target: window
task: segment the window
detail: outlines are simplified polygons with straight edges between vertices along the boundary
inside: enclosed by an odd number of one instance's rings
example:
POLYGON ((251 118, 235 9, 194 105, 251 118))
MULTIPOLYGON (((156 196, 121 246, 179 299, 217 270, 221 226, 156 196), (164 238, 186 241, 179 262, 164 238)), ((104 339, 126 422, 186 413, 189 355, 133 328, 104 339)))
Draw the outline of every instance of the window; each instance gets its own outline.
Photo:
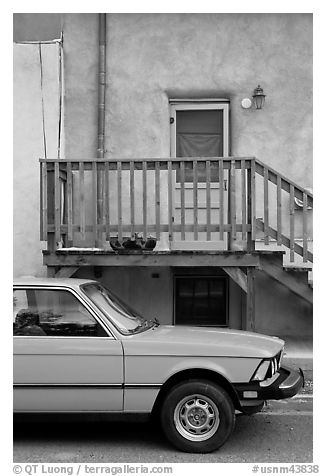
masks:
POLYGON ((179 276, 175 278, 175 321, 176 325, 211 326, 227 326, 227 281, 226 277, 197 277, 189 276, 183 277, 179 276))
POLYGON ((84 306, 71 292, 65 290, 51 289, 18 289, 14 291, 13 305, 14 313, 13 332, 15 336, 73 336, 80 337, 89 336, 93 337, 108 336, 105 331, 84 306))

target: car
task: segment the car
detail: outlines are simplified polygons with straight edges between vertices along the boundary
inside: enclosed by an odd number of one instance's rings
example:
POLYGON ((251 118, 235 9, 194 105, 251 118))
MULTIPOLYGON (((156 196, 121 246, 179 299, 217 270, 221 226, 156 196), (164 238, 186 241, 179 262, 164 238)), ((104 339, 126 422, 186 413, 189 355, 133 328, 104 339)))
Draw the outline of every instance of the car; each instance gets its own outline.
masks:
POLYGON ((18 279, 14 285, 13 313, 14 357, 14 411, 21 413, 101 413, 158 417, 168 440, 181 451, 204 453, 214 451, 226 442, 233 431, 236 411, 251 414, 261 410, 265 400, 289 398, 297 393, 304 384, 303 372, 282 366, 284 341, 278 338, 250 332, 218 328, 160 325, 157 319, 145 319, 98 282, 93 280, 69 278, 18 279))

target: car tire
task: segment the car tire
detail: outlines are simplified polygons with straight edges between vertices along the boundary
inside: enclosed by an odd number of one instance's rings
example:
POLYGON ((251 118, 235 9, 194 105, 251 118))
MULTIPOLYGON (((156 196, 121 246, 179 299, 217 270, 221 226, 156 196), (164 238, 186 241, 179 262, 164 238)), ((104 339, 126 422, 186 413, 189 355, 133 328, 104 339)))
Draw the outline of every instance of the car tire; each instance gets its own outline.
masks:
POLYGON ((221 387, 211 381, 201 380, 189 380, 173 387, 169 392, 165 399, 161 408, 161 422, 163 430, 167 438, 175 447, 184 452, 203 453, 211 452, 217 449, 223 445, 232 433, 235 421, 235 413, 233 403, 227 392, 221 387))

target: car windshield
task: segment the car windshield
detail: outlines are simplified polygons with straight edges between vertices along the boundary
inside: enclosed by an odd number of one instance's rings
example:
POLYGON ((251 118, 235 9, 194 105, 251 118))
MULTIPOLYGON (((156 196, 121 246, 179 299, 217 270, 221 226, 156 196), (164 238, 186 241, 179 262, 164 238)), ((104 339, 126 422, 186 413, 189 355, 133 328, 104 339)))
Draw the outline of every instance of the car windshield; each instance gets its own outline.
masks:
POLYGON ((148 320, 141 316, 129 306, 123 302, 110 291, 109 291, 101 285, 97 283, 91 283, 93 284, 88 284, 81 287, 83 291, 88 297, 117 328, 123 335, 130 335, 144 331, 155 326, 160 325, 156 319, 152 320, 148 320))

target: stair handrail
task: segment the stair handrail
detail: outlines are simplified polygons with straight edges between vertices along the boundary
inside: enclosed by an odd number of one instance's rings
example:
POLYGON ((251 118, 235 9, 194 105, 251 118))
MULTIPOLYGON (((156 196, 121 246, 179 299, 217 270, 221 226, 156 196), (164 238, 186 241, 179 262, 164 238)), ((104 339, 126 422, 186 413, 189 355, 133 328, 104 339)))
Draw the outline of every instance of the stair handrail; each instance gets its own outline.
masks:
POLYGON ((312 192, 294 182, 293 180, 289 179, 268 165, 255 158, 255 172, 264 178, 264 220, 255 219, 256 227, 264 232, 264 241, 267 246, 270 238, 276 239, 278 245, 283 245, 290 249, 290 261, 294 263, 294 253, 299 254, 303 259, 304 264, 308 261, 313 262, 313 254, 308 249, 307 209, 313 207, 313 196, 312 192), (277 230, 273 229, 269 224, 268 186, 268 181, 277 186, 277 230), (282 218, 281 207, 282 209, 281 194, 282 189, 290 195, 289 207, 290 233, 289 238, 282 233, 282 218), (302 209, 302 232, 303 247, 295 242, 294 226, 295 206, 295 197, 301 202, 300 206, 302 209))

